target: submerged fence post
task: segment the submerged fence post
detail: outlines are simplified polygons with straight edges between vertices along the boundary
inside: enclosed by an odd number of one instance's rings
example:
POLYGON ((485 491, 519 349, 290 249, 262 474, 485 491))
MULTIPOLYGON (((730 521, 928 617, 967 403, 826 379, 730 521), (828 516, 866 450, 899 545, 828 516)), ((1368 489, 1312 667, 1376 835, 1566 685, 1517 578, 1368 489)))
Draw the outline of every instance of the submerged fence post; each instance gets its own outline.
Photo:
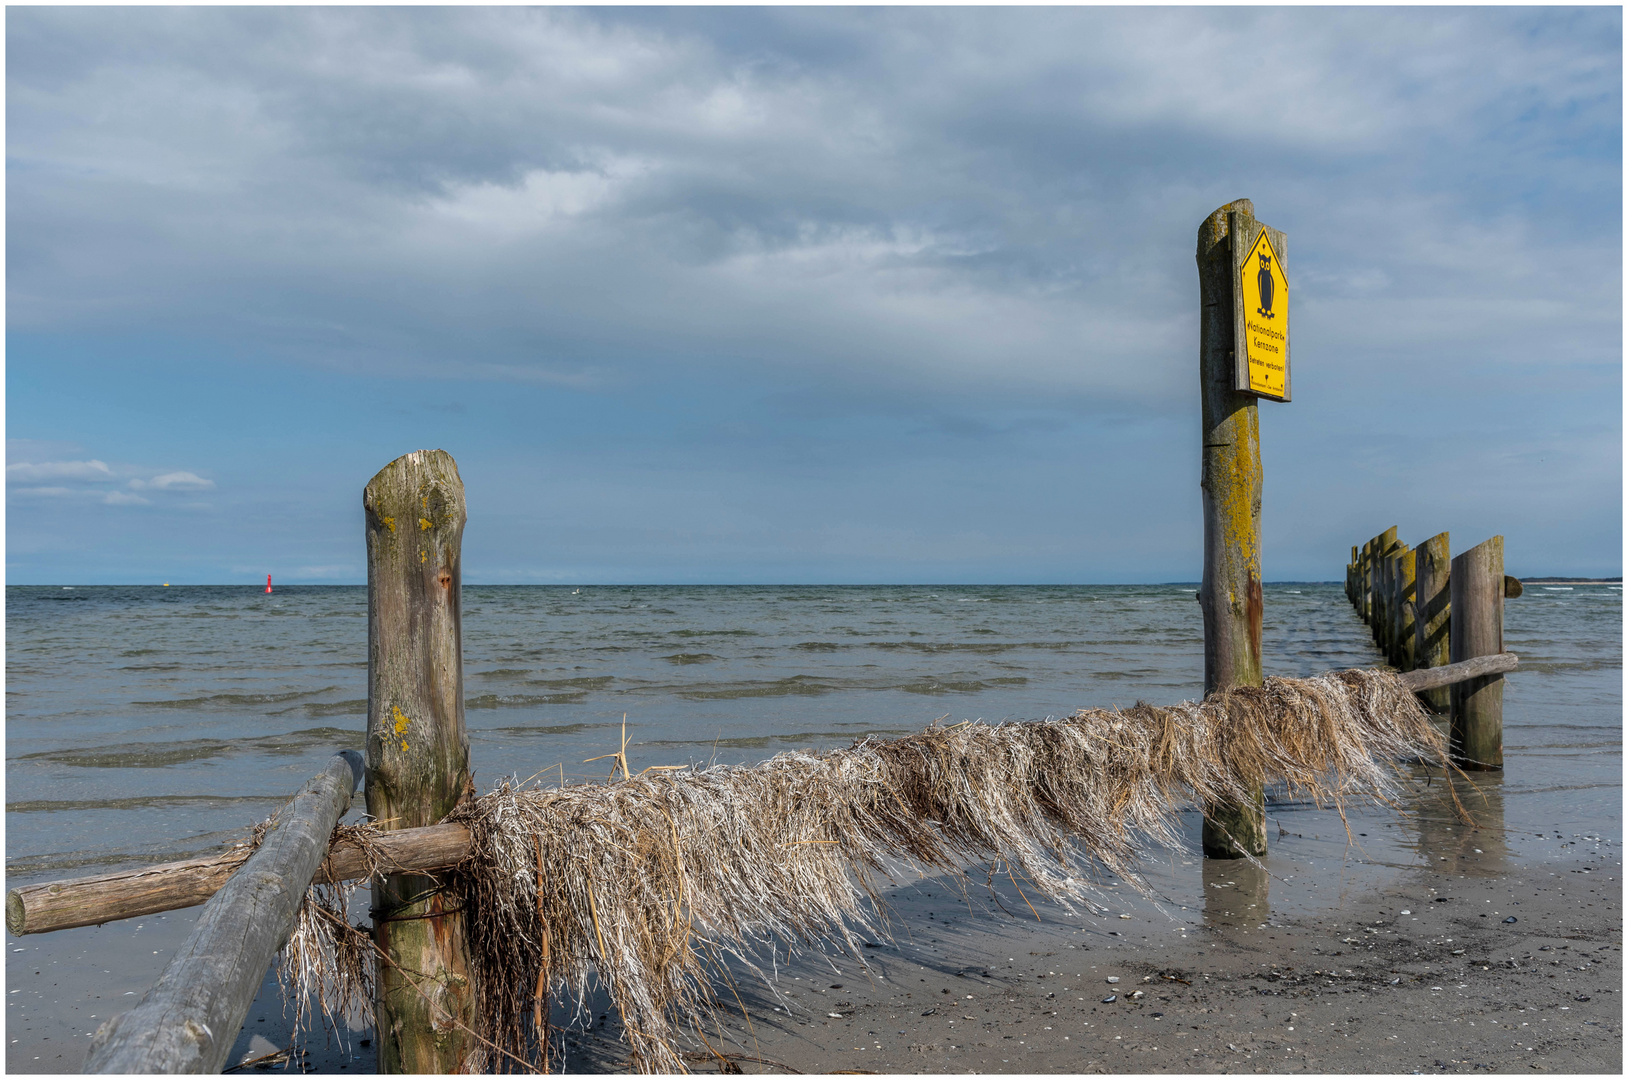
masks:
POLYGON ((1356 608, 1356 615, 1364 622, 1368 622, 1368 575, 1369 563, 1372 559, 1372 549, 1375 541, 1364 541, 1356 561, 1356 596, 1350 599, 1356 608))
POLYGON ((1398 547, 1397 530, 1393 525, 1380 535, 1376 547, 1376 565, 1374 599, 1374 616, 1371 622, 1372 638, 1383 654, 1386 650, 1386 630, 1390 616, 1389 572, 1394 551, 1398 547))
MULTIPOLYGON (((1441 532, 1415 549, 1415 624, 1414 665, 1416 669, 1441 667, 1451 662, 1449 643, 1450 593, 1449 589, 1450 549, 1448 532, 1441 532)), ((1443 687, 1423 692, 1422 697, 1435 713, 1445 713, 1450 707, 1450 688, 1443 687)))
MULTIPOLYGON (((1505 589, 1503 565, 1503 536, 1495 536, 1452 559, 1450 579, 1450 659, 1455 662, 1503 652, 1502 618, 1505 589)), ((1453 685, 1450 747, 1456 762, 1464 769, 1502 769, 1502 674, 1496 674, 1453 685)))
MULTIPOLYGON (((1212 212, 1198 231, 1197 257, 1201 297, 1201 333, 1200 350, 1202 419, 1201 486, 1204 521, 1204 564, 1200 598, 1204 621, 1206 694, 1223 687, 1261 685, 1261 627, 1263 610, 1259 548, 1259 520, 1262 492, 1257 399, 1235 389, 1234 241, 1241 225, 1255 226, 1251 201, 1237 200, 1212 212)), ((1202 843, 1206 857, 1236 858, 1243 854, 1262 855, 1266 850, 1263 793, 1257 788, 1243 805, 1206 806, 1202 843)))
POLYGON ((1373 628, 1375 643, 1388 663, 1390 657, 1390 633, 1393 622, 1394 596, 1394 570, 1398 545, 1394 544, 1384 550, 1379 564, 1378 617, 1373 628))
POLYGON ((1383 627, 1383 650, 1386 661, 1401 670, 1399 638, 1403 617, 1401 607, 1404 597, 1403 574, 1403 563, 1410 560, 1410 550, 1405 543, 1399 542, 1391 548, 1386 560, 1386 620, 1383 627))
MULTIPOLYGON (((364 491, 369 587, 369 685, 366 794, 368 812, 383 830, 436 825, 472 790, 464 718, 461 648, 461 539, 466 517, 463 486, 453 458, 440 449, 410 453, 390 463, 371 480, 364 491)), ((384 956, 377 974, 378 1068, 381 1073, 453 1073, 479 1065, 474 1036, 475 998, 468 959, 465 918, 429 875, 400 873, 373 880, 373 915, 376 940, 384 956)))
POLYGON ((1416 617, 1416 568, 1414 550, 1403 544, 1395 568, 1396 596, 1395 619, 1393 639, 1393 665, 1401 672, 1413 670, 1415 660, 1414 637, 1414 625, 1416 617))
POLYGON ((1353 605, 1359 617, 1366 621, 1367 617, 1367 592, 1371 545, 1371 541, 1363 543, 1359 550, 1358 566, 1354 588, 1353 605))

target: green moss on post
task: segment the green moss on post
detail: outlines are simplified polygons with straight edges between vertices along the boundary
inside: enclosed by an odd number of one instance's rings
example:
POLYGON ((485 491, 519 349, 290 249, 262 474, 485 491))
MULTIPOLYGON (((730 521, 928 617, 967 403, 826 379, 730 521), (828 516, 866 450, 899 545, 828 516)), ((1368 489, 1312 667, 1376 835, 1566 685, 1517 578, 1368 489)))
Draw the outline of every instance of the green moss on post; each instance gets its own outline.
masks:
MULTIPOLYGON (((1238 199, 1209 215, 1199 229, 1197 251, 1201 298, 1201 334, 1200 349, 1202 421, 1201 481, 1205 551, 1200 601, 1204 620, 1206 693, 1221 687, 1262 684, 1261 650, 1262 599, 1259 526, 1262 485, 1256 398, 1234 390, 1233 236, 1255 229, 1252 202, 1238 199)), ((1263 794, 1258 787, 1246 803, 1205 807, 1203 846, 1207 857, 1228 858, 1266 854, 1263 794)))

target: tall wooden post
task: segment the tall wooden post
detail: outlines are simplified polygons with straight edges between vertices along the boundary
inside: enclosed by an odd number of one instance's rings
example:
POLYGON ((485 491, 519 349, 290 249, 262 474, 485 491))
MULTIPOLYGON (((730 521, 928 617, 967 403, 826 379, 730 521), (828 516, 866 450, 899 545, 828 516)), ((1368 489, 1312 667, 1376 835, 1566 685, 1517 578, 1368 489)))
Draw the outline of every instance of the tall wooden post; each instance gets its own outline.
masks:
MULTIPOLYGON (((1233 234, 1253 225, 1253 204, 1241 199, 1213 211, 1199 227, 1197 253, 1201 298, 1200 355, 1202 418, 1201 490, 1204 520, 1204 565, 1200 599, 1205 626, 1205 693, 1227 686, 1257 686, 1262 683, 1261 642, 1263 608, 1259 545, 1262 486, 1256 397, 1235 390, 1235 333, 1233 283, 1233 234)), ((1263 791, 1257 787, 1245 804, 1206 806, 1202 841, 1206 856, 1229 858, 1266 853, 1263 791)))
POLYGON ((1356 604, 1357 610, 1364 623, 1368 622, 1370 612, 1369 591, 1371 583, 1371 573, 1373 540, 1371 539, 1362 545, 1356 604))
POLYGON ((1414 660, 1415 578, 1415 560, 1412 549, 1403 543, 1394 569, 1395 591, 1395 621, 1393 635, 1393 665, 1399 670, 1405 672, 1413 669, 1414 660))
POLYGON ((1393 587, 1392 574, 1394 564, 1395 544, 1382 551, 1378 563, 1376 617, 1372 630, 1374 640, 1381 653, 1388 661, 1388 634, 1391 621, 1391 615, 1393 587))
POLYGON ((1409 550, 1406 544, 1399 542, 1390 551, 1387 558, 1386 575, 1387 601, 1386 613, 1387 617, 1384 627, 1384 649, 1387 662, 1400 669, 1400 655, 1397 635, 1402 622, 1401 606, 1402 596, 1401 565, 1409 550))
POLYGON ((1367 562, 1363 600, 1363 613, 1364 621, 1371 629, 1375 617, 1376 609, 1375 591, 1377 587, 1377 565, 1379 557, 1378 536, 1367 542, 1367 562))
MULTIPOLYGON (((1449 633, 1450 659, 1455 662, 1503 652, 1502 620, 1504 595, 1503 536, 1495 536, 1452 559, 1449 585, 1451 613, 1449 633)), ((1456 761, 1465 769, 1502 769, 1502 674, 1495 674, 1452 685, 1452 712, 1449 744, 1456 761)))
MULTIPOLYGON (((368 812, 382 829, 403 829, 436 824, 472 791, 464 719, 461 646, 460 549, 466 516, 463 486, 453 458, 442 450, 409 453, 389 464, 370 481, 364 492, 369 584, 369 697, 366 790, 368 812)), ((384 1073, 453 1073, 480 1066, 473 1034, 475 997, 468 964, 464 917, 428 875, 406 874, 375 878, 373 909, 376 940, 386 958, 377 973, 378 1069, 384 1073)))
MULTIPOLYGON (((1442 667, 1451 662, 1448 631, 1450 608, 1449 576, 1450 564, 1449 533, 1443 532, 1429 539, 1414 550, 1415 572, 1415 626, 1414 663, 1416 668, 1442 667)), ((1450 706, 1450 688, 1443 687, 1422 692, 1421 696, 1434 712, 1446 713, 1450 706)))
POLYGON ((1388 616, 1387 561, 1397 543, 1397 528, 1392 526, 1376 538, 1375 557, 1375 567, 1372 616, 1370 623, 1374 641, 1384 650, 1384 627, 1388 616))

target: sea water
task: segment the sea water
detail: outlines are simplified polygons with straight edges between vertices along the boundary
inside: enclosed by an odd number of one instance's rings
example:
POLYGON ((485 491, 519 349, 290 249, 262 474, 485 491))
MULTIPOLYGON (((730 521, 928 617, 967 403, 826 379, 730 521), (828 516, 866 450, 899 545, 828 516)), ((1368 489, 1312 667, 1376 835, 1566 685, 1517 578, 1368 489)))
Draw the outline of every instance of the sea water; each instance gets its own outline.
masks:
MULTIPOLYGON (((1049 587, 466 587, 463 592, 466 718, 477 785, 484 791, 497 781, 602 782, 625 735, 629 766, 761 760, 781 750, 828 748, 917 730, 939 719, 1028 720, 1094 706, 1176 702, 1202 693, 1202 624, 1192 584, 1049 587)), ((341 748, 362 748, 366 714, 366 589, 358 588, 10 588, 7 592, 7 886, 210 853, 245 835, 341 748)), ((1354 808, 1345 818, 1273 790, 1267 800, 1269 855, 1262 867, 1197 858, 1198 814, 1179 815, 1186 852, 1151 851, 1144 867, 1151 898, 1105 880, 1096 895, 1119 911, 1152 908, 1145 931, 1178 943, 1201 928, 1248 936, 1297 919, 1336 920, 1345 905, 1410 874, 1499 876, 1524 862, 1592 852, 1620 867, 1622 691, 1620 586, 1532 586, 1506 605, 1506 645, 1522 662, 1505 683, 1505 770, 1458 784, 1477 826, 1460 826, 1436 778, 1412 767, 1413 784, 1394 807, 1354 808)), ((96 1026, 140 999, 181 944, 201 908, 6 940, 8 1071, 78 1072, 96 1026)), ((1381 660, 1337 584, 1266 585, 1264 648, 1267 672, 1299 676, 1381 660)), ((233 1062, 287 1045, 289 1021, 274 980, 267 980, 230 1054, 233 1062)), ((372 1050, 314 1038, 316 1068, 371 1069, 372 1050)), ((1042 904, 1046 924, 1065 936, 1086 931, 1042 904)), ((995 935, 1007 928, 993 907, 976 926, 995 935)))
MULTIPOLYGON (((1202 694, 1202 624, 1193 584, 1124 586, 466 586, 463 591, 465 702, 472 768, 481 791, 505 777, 557 783, 604 779, 625 735, 628 766, 757 761, 783 750, 844 746, 863 736, 896 737, 940 720, 1032 720, 1090 706, 1172 703, 1202 694)), ((366 590, 362 587, 220 587, 11 587, 7 589, 6 860, 9 885, 213 852, 266 816, 341 748, 362 749, 366 718, 366 590)), ((1620 832, 1622 703, 1620 586, 1532 586, 1505 606, 1506 646, 1523 660, 1505 687, 1505 774, 1498 780, 1508 827, 1620 832)), ((1297 675, 1381 662, 1369 635, 1336 584, 1268 584, 1263 650, 1267 673, 1297 675)), ((1284 802, 1273 807, 1278 816, 1311 809, 1284 802)))

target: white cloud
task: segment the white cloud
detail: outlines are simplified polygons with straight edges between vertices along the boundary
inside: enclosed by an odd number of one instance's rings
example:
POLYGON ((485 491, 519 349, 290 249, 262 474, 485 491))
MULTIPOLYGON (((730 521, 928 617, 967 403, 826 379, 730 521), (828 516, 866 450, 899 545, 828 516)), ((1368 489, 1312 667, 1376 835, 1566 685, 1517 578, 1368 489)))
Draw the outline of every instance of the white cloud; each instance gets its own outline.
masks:
MULTIPOLYGON (((196 491, 215 488, 214 482, 188 471, 177 471, 159 475, 146 482, 145 487, 165 491, 196 491)), ((137 485, 133 481, 132 488, 137 485)))
MULTIPOLYGON (((738 420, 756 424, 753 459, 806 472, 898 453, 893 431, 990 432, 1065 416, 1080 429, 1193 409, 1198 316, 1193 234, 1205 213, 1240 195, 1290 235, 1298 401, 1261 420, 1345 459, 1367 461, 1373 416, 1428 414, 1442 435, 1474 446, 1498 436, 1504 403, 1552 402, 1550 412, 1512 425, 1564 446, 1581 426, 1621 431, 1621 9, 420 9, 23 8, 10 13, 8 320, 34 340, 163 341, 182 354, 265 366, 291 386, 305 364, 491 399, 490 381, 513 382, 515 402, 568 403, 577 421, 515 429, 495 409, 490 433, 540 455, 555 437, 605 446, 636 421, 627 453, 672 458, 675 424, 719 433, 738 420), (761 405, 819 398, 782 430, 761 405)), ((106 500, 109 486, 175 511, 213 486, 187 459, 235 491, 254 485, 237 425, 220 425, 178 460, 92 472, 91 447, 36 445, 12 478, 32 520, 106 500)), ((1120 440, 1090 467, 1191 506, 1190 471, 1159 473, 1148 446, 1120 440)), ((1592 444, 1578 477, 1610 480, 1566 522, 1620 512, 1620 453, 1592 444)), ((1558 490, 1542 487, 1496 494, 1513 518, 1558 490)), ((54 354, 13 350, 13 362, 46 372, 54 354)), ((617 491, 599 454, 583 465, 595 484, 617 491)), ((885 550, 889 504, 863 525, 885 550)))
MULTIPOLYGON (((189 470, 158 471, 148 467, 89 458, 82 460, 26 460, 9 462, 6 469, 8 494, 37 499, 79 499, 111 506, 152 505, 153 499, 135 492, 174 493, 200 492, 215 488, 215 482, 189 470), (121 481, 125 490, 108 490, 107 485, 121 481)), ((24 439, 8 440, 8 453, 13 457, 32 457, 53 445, 24 439)))
POLYGON ((99 460, 92 459, 84 461, 66 461, 7 464, 7 483, 29 483, 52 480, 88 480, 95 481, 116 479, 107 464, 99 460))
POLYGON ((973 393, 1025 385, 1120 396, 1130 385, 1167 404, 1186 389, 1193 292, 1192 239, 1199 217, 1233 194, 1251 194, 1264 218, 1292 230, 1297 273, 1373 302, 1408 301, 1445 311, 1448 293, 1489 295, 1491 315, 1465 313, 1447 332, 1483 331, 1523 357, 1560 315, 1503 300, 1576 296, 1563 281, 1512 282, 1498 267, 1555 265, 1554 253, 1585 250, 1565 266, 1619 290, 1594 224, 1599 196, 1620 203, 1620 167, 1575 148, 1620 119, 1620 50, 1587 31, 1614 16, 1470 10, 762 10, 743 12, 515 9, 394 12, 316 9, 264 16, 196 9, 110 13, 30 9, 15 16, 9 142, 15 162, 11 321, 32 329, 161 322, 344 368, 609 388, 660 378, 667 356, 686 355, 695 367, 773 369, 803 377, 915 379, 946 367, 973 393), (1432 276, 1433 257, 1465 264, 1432 276))

